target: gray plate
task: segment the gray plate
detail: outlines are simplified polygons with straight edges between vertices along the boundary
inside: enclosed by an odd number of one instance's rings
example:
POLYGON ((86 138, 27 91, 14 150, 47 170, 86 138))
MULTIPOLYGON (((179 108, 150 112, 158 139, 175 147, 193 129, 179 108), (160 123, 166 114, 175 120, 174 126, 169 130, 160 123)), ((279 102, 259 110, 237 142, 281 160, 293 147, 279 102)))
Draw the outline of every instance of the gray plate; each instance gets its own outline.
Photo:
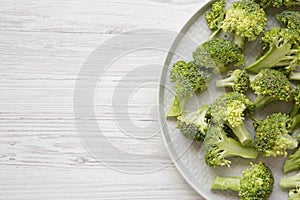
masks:
MULTIPOLYGON (((211 32, 207 27, 204 16, 205 12, 209 10, 213 1, 209 1, 188 21, 174 42, 166 59, 164 67, 161 76, 161 86, 159 92, 159 100, 160 110, 159 110, 162 133, 168 151, 178 170, 189 184, 201 195, 208 200, 228 200, 239 199, 235 193, 229 192, 211 191, 210 187, 216 175, 227 176, 240 176, 242 171, 249 167, 250 160, 235 158, 231 159, 232 163, 230 168, 225 167, 212 169, 206 165, 203 156, 203 151, 200 144, 192 143, 181 135, 176 128, 176 121, 166 120, 166 114, 173 99, 173 95, 168 88, 173 88, 173 84, 169 82, 169 73, 173 63, 179 60, 192 60, 192 52, 197 46, 207 40, 211 32)), ((285 158, 259 158, 253 162, 263 161, 272 169, 275 179, 274 190, 270 199, 287 199, 287 191, 280 188, 278 184, 281 177, 283 177, 282 166, 285 158)), ((214 88, 215 80, 213 80, 208 90, 190 101, 188 106, 188 110, 193 110, 205 103, 210 103, 213 99, 221 94, 225 90, 214 88)), ((278 111, 288 112, 291 105, 279 102, 275 102, 260 112, 264 115, 259 114, 255 117, 261 118, 268 114, 278 111)), ((257 54, 260 50, 259 42, 250 43, 246 43, 245 49, 246 61, 248 63, 252 62, 257 56, 257 54)), ((278 25, 274 17, 274 12, 278 12, 278 10, 268 10, 268 27, 278 25)), ((246 127, 254 132, 251 120, 246 120, 246 127)), ((229 6, 233 1, 229 0, 226 5, 229 6)), ((223 35, 223 37, 230 37, 230 35, 223 35)), ((250 94, 250 98, 255 97, 250 94)))

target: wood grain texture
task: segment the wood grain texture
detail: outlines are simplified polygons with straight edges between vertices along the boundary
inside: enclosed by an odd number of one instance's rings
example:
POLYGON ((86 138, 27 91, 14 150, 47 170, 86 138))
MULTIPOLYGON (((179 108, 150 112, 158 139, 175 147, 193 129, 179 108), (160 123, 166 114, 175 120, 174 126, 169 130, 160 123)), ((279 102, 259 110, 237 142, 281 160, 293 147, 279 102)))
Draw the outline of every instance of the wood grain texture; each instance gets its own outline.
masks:
MULTIPOLYGON (((141 28, 162 28, 174 31, 178 31, 203 2, 182 4, 179 0, 168 1, 132 0, 91 0, 87 1, 69 0, 1 0, 0 13, 0 95, 0 170, 2 175, 0 183, 0 199, 11 200, 60 199, 64 200, 79 199, 169 199, 202 199, 181 177, 173 165, 169 166, 170 159, 166 151, 134 163, 123 157, 114 156, 114 151, 110 160, 105 160, 106 164, 127 165, 138 171, 150 165, 155 166, 167 166, 161 170, 141 175, 133 175, 112 170, 88 153, 81 141, 76 128, 73 110, 73 95, 75 82, 80 69, 91 52, 103 42, 123 32, 141 28)), ((128 152, 143 153, 154 152, 164 144, 159 133, 148 140, 134 140, 123 133, 114 123, 115 114, 112 110, 111 100, 112 92, 120 79, 127 71, 129 65, 134 66, 142 65, 148 62, 159 64, 163 63, 164 55, 156 51, 140 51, 125 56, 113 65, 105 75, 95 102, 96 118, 102 129, 113 144, 128 152)), ((149 109, 156 104, 157 87, 151 86, 140 91, 128 105, 118 105, 128 107, 128 113, 116 113, 124 120, 128 120, 128 114, 131 121, 139 126, 146 126, 152 121, 157 122, 157 118, 149 118, 149 109)), ((138 82, 159 80, 160 68, 153 68, 140 76, 131 78, 138 82)), ((146 134, 152 134, 150 129, 146 134)))

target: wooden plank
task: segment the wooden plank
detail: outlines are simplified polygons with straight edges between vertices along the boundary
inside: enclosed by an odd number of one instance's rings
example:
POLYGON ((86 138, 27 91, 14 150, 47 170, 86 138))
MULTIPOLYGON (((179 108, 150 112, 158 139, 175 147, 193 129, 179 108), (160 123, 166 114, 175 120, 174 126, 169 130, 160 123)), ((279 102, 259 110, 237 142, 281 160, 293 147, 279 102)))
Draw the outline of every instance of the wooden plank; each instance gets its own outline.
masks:
MULTIPOLYGON (((86 119, 97 121, 111 143, 128 152, 150 154, 144 158, 134 163, 125 157, 119 156, 117 151, 111 152, 112 158, 100 161, 94 158, 85 148, 77 131, 73 107, 73 95, 75 83, 80 69, 92 51, 104 42, 120 33, 141 28, 162 28, 178 32, 185 22, 198 8, 202 3, 189 1, 185 4, 178 0, 165 1, 155 0, 92 0, 86 1, 68 0, 64 1, 58 0, 2 0, 0 10, 0 122, 0 169, 2 176, 0 183, 0 199, 26 200, 41 199, 53 199, 57 200, 82 199, 86 200, 95 199, 196 199, 200 198, 181 177, 173 165, 169 166, 170 160, 166 151, 162 150, 158 154, 156 150, 163 147, 162 137, 158 134, 146 140, 134 139, 123 133, 114 121, 116 115, 125 122, 129 120, 137 126, 146 127, 152 122, 157 123, 157 117, 149 118, 149 109, 156 104, 157 87, 149 86, 136 93, 129 105, 113 105, 122 108, 127 107, 128 111, 123 109, 113 111, 111 102, 114 89, 130 68, 146 64, 163 64, 164 54, 158 51, 141 51, 129 54, 116 62, 105 75, 96 91, 95 106, 96 116, 86 119), (117 168, 126 165, 137 171, 166 167, 155 172, 139 175, 117 172, 106 165, 112 165, 117 168)), ((158 81, 160 68, 152 68, 144 74, 130 75, 126 78, 133 81, 128 85, 119 85, 121 93, 126 93, 130 88, 134 89, 143 82, 158 81)), ((145 128, 145 135, 151 135, 153 130, 145 128)), ((134 126, 128 129, 135 134, 134 126)))

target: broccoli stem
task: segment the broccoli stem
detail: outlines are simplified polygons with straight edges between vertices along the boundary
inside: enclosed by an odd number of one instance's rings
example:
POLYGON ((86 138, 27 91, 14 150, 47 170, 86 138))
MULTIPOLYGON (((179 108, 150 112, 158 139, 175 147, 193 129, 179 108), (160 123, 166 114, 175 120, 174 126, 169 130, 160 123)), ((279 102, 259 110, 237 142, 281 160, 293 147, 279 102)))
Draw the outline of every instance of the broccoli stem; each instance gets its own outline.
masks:
POLYGON ((241 178, 239 177, 221 177, 217 176, 214 181, 211 187, 211 189, 230 190, 237 191, 239 191, 240 181, 241 178))
POLYGON ((289 177, 285 177, 280 180, 280 187, 283 188, 295 188, 300 186, 300 173, 297 174, 289 177))
POLYGON ((249 132, 246 128, 243 122, 241 125, 234 127, 232 127, 228 122, 227 124, 231 129, 240 142, 243 146, 251 146, 252 144, 252 140, 249 132))
POLYGON ((262 109, 266 105, 273 100, 272 97, 268 97, 260 95, 258 95, 254 101, 254 103, 257 109, 262 109))
POLYGON ((291 118, 295 117, 298 113, 300 109, 300 107, 296 105, 294 105, 291 110, 289 114, 289 115, 291 118))
POLYGON ((289 191, 289 196, 288 200, 299 200, 300 198, 299 190, 298 192, 297 189, 293 189, 289 191))
POLYGON ((297 160, 298 163, 290 161, 285 162, 284 167, 284 173, 286 173, 300 169, 299 168, 299 164, 300 160, 297 160))
POLYGON ((185 107, 189 98, 187 97, 181 99, 183 100, 181 100, 177 97, 175 97, 171 106, 170 107, 170 108, 167 114, 167 117, 176 117, 182 114, 183 110, 185 107))
POLYGON ((241 157, 245 158, 254 159, 257 157, 258 153, 256 149, 252 147, 247 147, 243 146, 237 141, 231 138, 227 138, 227 139, 218 143, 218 147, 219 145, 220 149, 224 149, 224 157, 238 156, 241 157))
POLYGON ((285 144, 284 145, 286 148, 287 149, 293 150, 294 149, 298 146, 298 140, 292 136, 288 134, 284 134, 279 140, 278 144, 279 142, 279 145, 285 144))
POLYGON ((288 172, 300 169, 300 149, 298 149, 293 155, 289 156, 289 158, 285 161, 284 165, 283 169, 284 167, 284 173, 288 173, 288 172))
POLYGON ((300 80, 300 72, 290 72, 289 77, 290 80, 300 80))
POLYGON ((291 45, 287 43, 285 45, 278 47, 274 45, 261 57, 253 63, 246 67, 246 70, 248 70, 255 73, 258 73, 261 69, 266 68, 271 68, 276 66, 279 65, 280 61, 284 60, 291 47, 291 45))
POLYGON ((241 37, 240 35, 234 34, 233 43, 237 44, 242 50, 244 47, 245 38, 241 37))
POLYGON ((290 130, 291 131, 295 130, 297 126, 300 122, 300 114, 298 114, 293 117, 292 118, 292 124, 290 130))
POLYGON ((216 87, 220 88, 221 87, 232 87, 234 86, 234 82, 235 78, 234 76, 231 76, 222 80, 217 80, 216 83, 216 87))
POLYGON ((220 32, 221 28, 218 29, 212 32, 209 38, 207 39, 210 40, 212 39, 220 32))

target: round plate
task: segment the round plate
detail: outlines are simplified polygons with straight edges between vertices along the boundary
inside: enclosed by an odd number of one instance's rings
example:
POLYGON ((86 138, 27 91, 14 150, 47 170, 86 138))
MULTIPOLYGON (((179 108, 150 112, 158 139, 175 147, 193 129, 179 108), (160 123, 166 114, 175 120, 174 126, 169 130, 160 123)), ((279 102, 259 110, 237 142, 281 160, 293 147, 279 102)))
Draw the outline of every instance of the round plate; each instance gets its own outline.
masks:
MULTIPOLYGON (((279 181, 283 177, 282 166, 285 159, 281 157, 273 158, 264 158, 260 157, 255 160, 251 160, 236 158, 231 158, 232 163, 230 168, 224 167, 210 168, 205 164, 203 151, 201 147, 201 143, 194 143, 183 137, 176 127, 176 120, 166 120, 166 114, 174 97, 169 88, 174 88, 174 84, 169 82, 169 72, 175 62, 179 60, 192 60, 192 53, 198 45, 206 41, 211 33, 207 26, 205 18, 205 12, 209 10, 213 1, 209 1, 188 21, 174 42, 167 56, 161 76, 161 85, 159 91, 159 100, 160 110, 159 110, 162 133, 166 146, 172 159, 178 170, 189 184, 202 196, 208 200, 228 200, 239 199, 235 192, 225 191, 211 191, 210 187, 216 175, 225 176, 241 176, 242 171, 249 167, 250 162, 256 163, 263 160, 272 170, 275 178, 274 189, 270 199, 287 199, 287 190, 284 190, 279 187, 279 181)), ((208 104, 218 96, 224 92, 224 90, 214 88, 215 80, 212 80, 208 90, 192 99, 187 106, 187 110, 194 110, 203 104, 208 104)), ((280 102, 273 102, 272 104, 263 109, 260 113, 265 113, 262 115, 256 115, 257 118, 261 118, 268 114, 279 111, 284 112, 288 112, 291 105, 280 102)), ((258 41, 251 43, 246 43, 245 48, 246 64, 253 62, 256 58, 259 51, 260 53, 260 46, 258 41)), ((267 11, 268 17, 268 27, 278 26, 276 19, 273 16, 281 10, 275 9, 271 9, 267 11)), ((254 132, 251 120, 245 122, 247 128, 253 133, 254 132)), ((233 0, 227 1, 227 7, 230 6, 233 0)), ((222 35, 222 37, 230 38, 230 35, 222 35)), ((249 94, 252 99, 254 94, 249 94)))

